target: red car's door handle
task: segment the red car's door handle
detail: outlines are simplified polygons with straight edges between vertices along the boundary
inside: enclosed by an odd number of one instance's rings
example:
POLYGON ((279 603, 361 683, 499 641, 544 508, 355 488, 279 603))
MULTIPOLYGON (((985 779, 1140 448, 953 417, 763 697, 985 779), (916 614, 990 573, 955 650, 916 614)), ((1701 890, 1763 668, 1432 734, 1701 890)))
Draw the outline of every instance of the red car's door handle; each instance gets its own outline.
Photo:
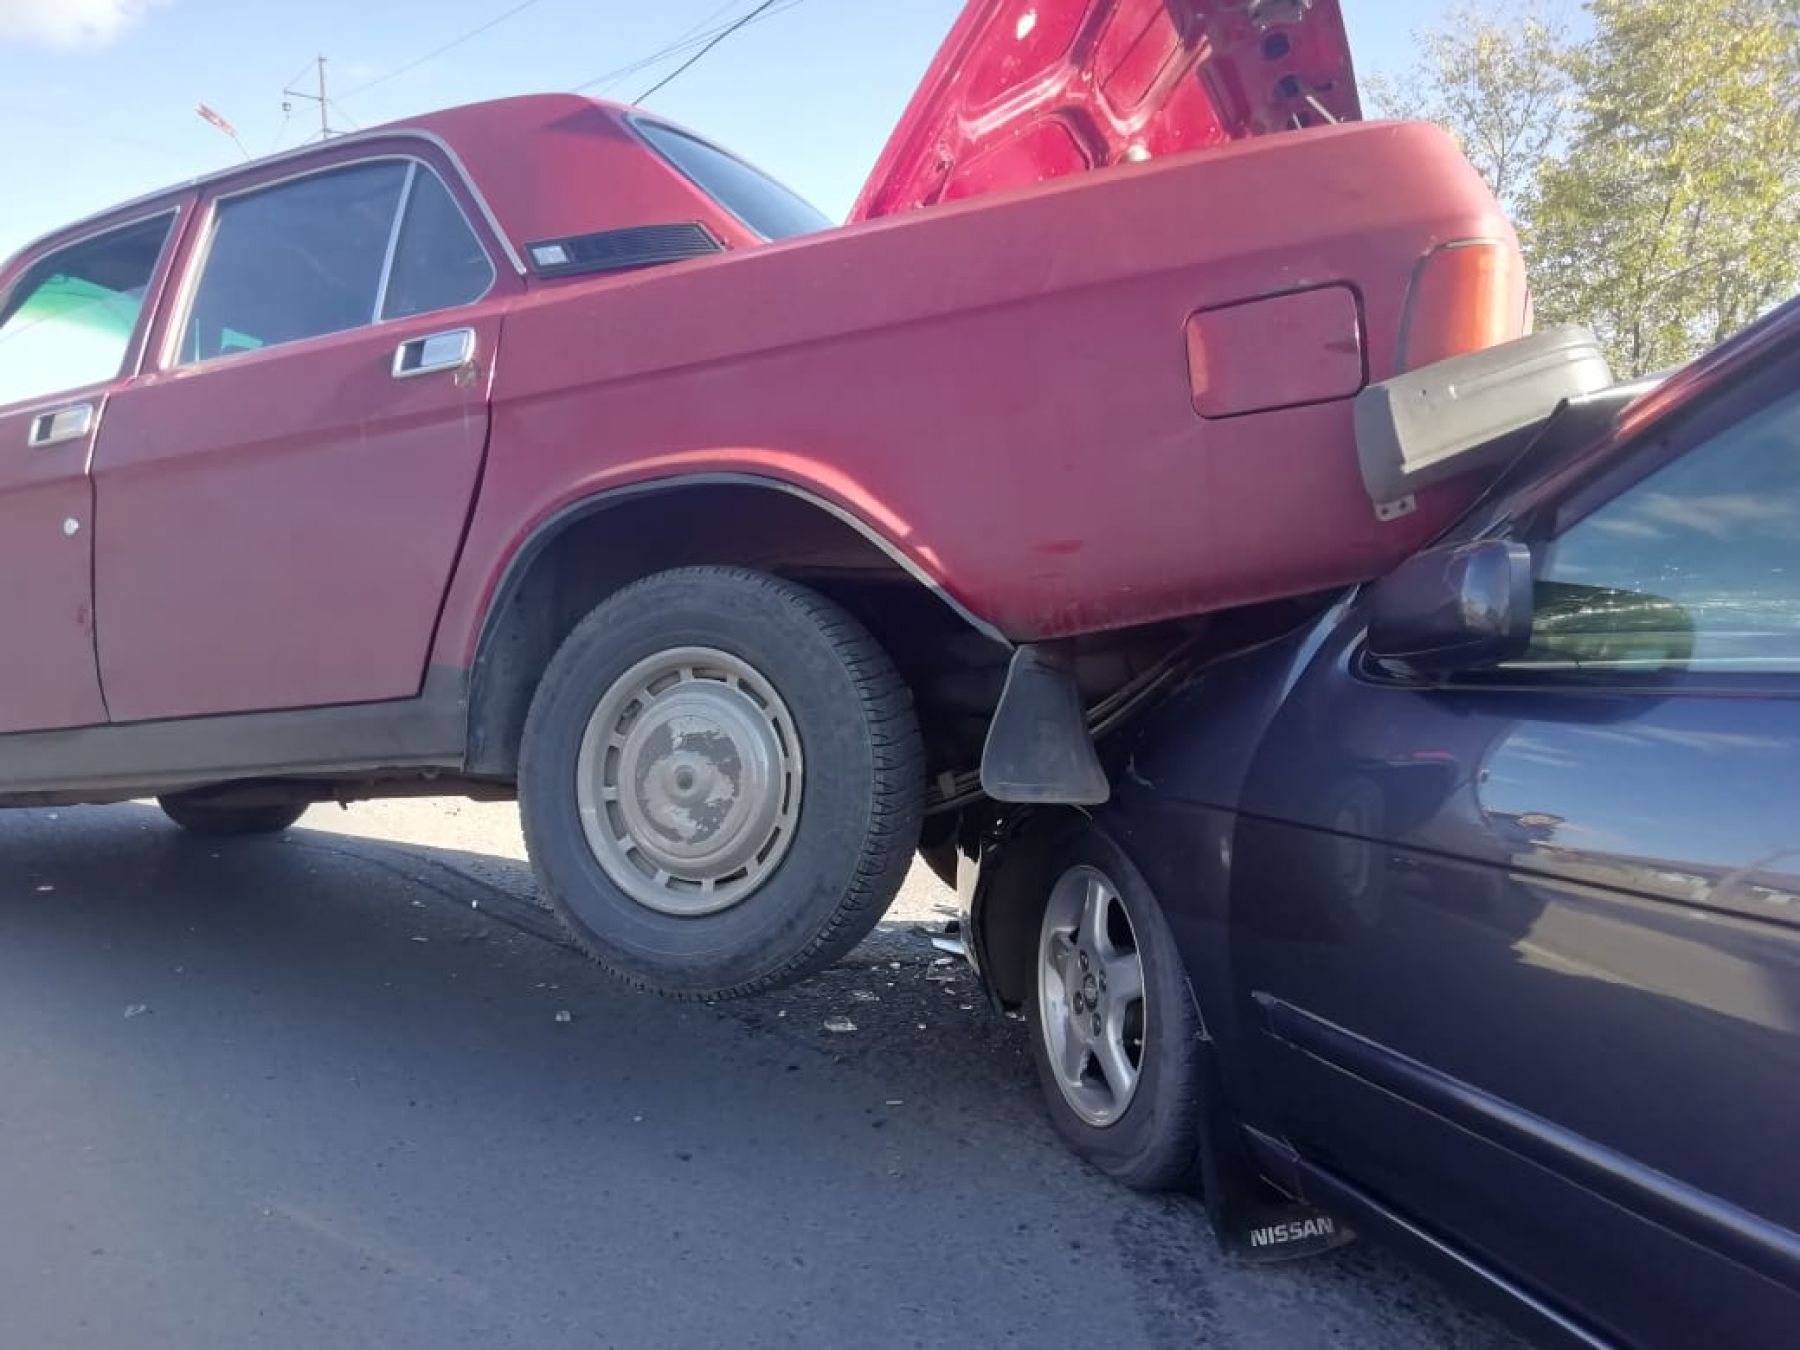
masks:
POLYGON ((460 368, 473 361, 476 349, 476 336, 473 328, 461 328, 412 339, 402 343, 395 350, 392 366, 392 377, 400 379, 460 368))
POLYGON ((95 418, 95 405, 83 403, 40 414, 31 419, 28 434, 28 446, 35 448, 49 446, 64 442, 85 439, 92 429, 95 418))

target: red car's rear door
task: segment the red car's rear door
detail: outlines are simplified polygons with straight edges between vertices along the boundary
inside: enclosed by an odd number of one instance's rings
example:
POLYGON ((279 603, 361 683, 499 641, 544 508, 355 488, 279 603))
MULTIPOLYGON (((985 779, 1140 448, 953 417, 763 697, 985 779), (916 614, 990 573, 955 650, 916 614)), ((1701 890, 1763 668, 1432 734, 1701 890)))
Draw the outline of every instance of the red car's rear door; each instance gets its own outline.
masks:
POLYGON ((420 691, 431 636, 484 462, 489 388, 504 306, 519 284, 452 166, 418 140, 354 145, 231 183, 206 199, 180 289, 153 336, 154 368, 116 394, 95 452, 94 479, 100 521, 94 555, 99 664, 115 722, 406 698, 420 691))
POLYGON ((88 470, 95 434, 119 380, 138 357, 147 298, 161 281, 178 208, 173 202, 51 242, 21 256, 0 280, 0 573, 6 577, 0 596, 0 733, 99 724, 107 719, 95 664, 91 554, 93 499, 88 470))

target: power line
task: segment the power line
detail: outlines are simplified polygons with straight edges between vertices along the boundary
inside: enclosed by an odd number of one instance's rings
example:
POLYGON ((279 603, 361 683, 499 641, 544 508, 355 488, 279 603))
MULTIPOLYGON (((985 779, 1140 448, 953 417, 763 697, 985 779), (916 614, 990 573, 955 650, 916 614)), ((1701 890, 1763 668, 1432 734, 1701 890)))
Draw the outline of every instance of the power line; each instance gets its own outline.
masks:
POLYGON ((681 33, 674 41, 679 42, 687 40, 721 18, 738 4, 741 0, 727 0, 681 33))
POLYGON ((674 55, 689 51, 703 44, 720 30, 715 28, 691 37, 678 39, 662 47, 573 87, 571 92, 582 93, 599 86, 602 95, 629 76, 659 63, 674 55))
POLYGON ((283 112, 282 120, 265 154, 273 154, 280 145, 285 136, 291 121, 292 113, 292 107, 291 103, 284 102, 282 106, 283 112))
POLYGON ((498 15, 408 63, 364 83, 338 96, 339 100, 350 98, 408 73, 495 27, 536 4, 539 0, 522 0, 498 15))
POLYGON ((777 0, 763 0, 759 5, 725 28, 697 51, 694 55, 637 97, 635 103, 642 105, 654 94, 665 87, 691 68, 732 35, 772 8, 777 0))
POLYGON ((727 3, 681 37, 658 49, 573 87, 572 92, 580 93, 601 86, 599 91, 602 95, 631 75, 659 64, 667 59, 701 47, 715 45, 732 31, 752 23, 766 21, 798 5, 803 0, 780 0, 772 5, 766 4, 730 24, 706 29, 706 24, 733 6, 727 3))

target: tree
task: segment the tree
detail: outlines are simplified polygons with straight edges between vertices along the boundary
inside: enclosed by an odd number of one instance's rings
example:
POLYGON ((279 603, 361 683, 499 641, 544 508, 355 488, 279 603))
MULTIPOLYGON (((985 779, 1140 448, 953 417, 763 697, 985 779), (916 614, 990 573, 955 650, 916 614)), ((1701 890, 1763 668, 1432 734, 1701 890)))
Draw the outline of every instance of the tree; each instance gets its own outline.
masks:
POLYGON ((1793 0, 1590 0, 1596 32, 1570 59, 1579 100, 1567 145, 1542 171, 1531 210, 1528 240, 1540 315, 1547 321, 1582 321, 1596 328, 1621 374, 1640 375, 1677 364, 1732 333, 1793 292, 1800 279, 1800 6, 1793 0))
POLYGON ((1416 37, 1422 50, 1420 65, 1402 81, 1379 75, 1368 81, 1368 100, 1378 115, 1435 121, 1449 129, 1510 215, 1521 220, 1529 208, 1541 164, 1559 139, 1570 103, 1568 27, 1535 4, 1505 19, 1499 9, 1464 4, 1452 9, 1416 37))
POLYGON ((1421 65, 1402 83, 1373 81, 1371 103, 1385 112, 1427 116, 1448 126, 1519 226, 1532 275, 1540 323, 1585 322, 1600 335, 1619 375, 1639 375, 1681 363, 1794 292, 1800 272, 1800 0, 1587 0, 1593 33, 1578 44, 1539 8, 1508 22, 1495 10, 1461 8, 1421 36, 1421 65))

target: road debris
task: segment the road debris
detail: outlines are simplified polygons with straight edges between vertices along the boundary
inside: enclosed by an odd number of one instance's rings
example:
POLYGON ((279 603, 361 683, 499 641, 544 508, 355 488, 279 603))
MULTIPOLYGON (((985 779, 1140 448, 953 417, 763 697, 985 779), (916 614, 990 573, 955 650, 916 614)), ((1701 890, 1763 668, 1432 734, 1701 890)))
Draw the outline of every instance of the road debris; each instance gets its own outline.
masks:
POLYGON ((572 1012, 566 1009, 557 1011, 554 1015, 554 1021, 559 1024, 570 1024, 574 1020, 572 1012))
POLYGON ((879 996, 869 989, 853 989, 850 996, 854 1002, 872 1003, 880 1001, 879 996))
POLYGON ((857 1024, 847 1016, 839 1015, 833 1015, 825 1019, 823 1023, 824 1030, 836 1034, 844 1034, 857 1032, 857 1024))
POLYGON ((125 1019, 130 1020, 149 1014, 152 1010, 149 1005, 141 1003, 134 1003, 126 1007, 123 1015, 125 1019))

